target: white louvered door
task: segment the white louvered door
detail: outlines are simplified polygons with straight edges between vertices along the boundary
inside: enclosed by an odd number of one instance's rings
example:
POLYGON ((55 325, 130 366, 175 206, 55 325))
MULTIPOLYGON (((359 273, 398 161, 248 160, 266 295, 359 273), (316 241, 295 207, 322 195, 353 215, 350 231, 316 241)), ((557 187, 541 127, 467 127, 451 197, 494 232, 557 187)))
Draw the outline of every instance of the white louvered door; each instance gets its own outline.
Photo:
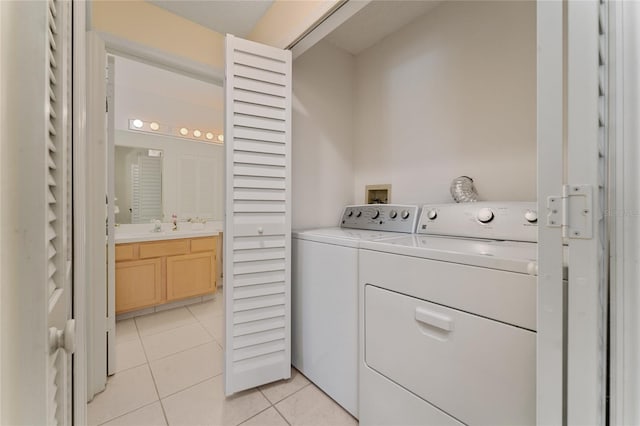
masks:
POLYGON ((75 327, 72 318, 72 233, 71 216, 72 91, 71 78, 72 40, 71 1, 48 0, 27 2, 0 2, 0 50, 3 76, 0 82, 0 115, 2 198, 0 252, 2 320, 1 325, 2 348, 0 368, 1 396, 0 425, 72 425, 72 371, 75 327))
POLYGON ((608 288, 608 221, 607 217, 608 167, 608 55, 607 24, 608 2, 604 0, 590 0, 578 2, 567 2, 567 102, 568 171, 569 193, 581 184, 591 188, 591 205, 586 205, 580 212, 568 211, 569 224, 578 223, 582 216, 591 213, 593 219, 587 230, 591 235, 583 235, 576 231, 568 232, 569 244, 569 266, 567 342, 567 425, 606 424, 607 330, 608 288))
POLYGON ((225 391, 227 395, 277 380, 290 378, 291 350, 290 268, 291 238, 291 52, 226 35, 225 56, 225 140, 226 162, 226 205, 224 242, 225 362, 225 391))
POLYGON ((71 115, 72 111, 71 74, 71 2, 51 0, 40 3, 47 6, 48 63, 47 68, 48 81, 47 112, 47 142, 46 147, 48 172, 46 181, 48 202, 47 222, 48 276, 47 288, 48 294, 49 357, 48 368, 48 424, 59 424, 70 425, 72 421, 72 355, 75 344, 75 326, 71 311, 72 289, 72 214, 71 115))

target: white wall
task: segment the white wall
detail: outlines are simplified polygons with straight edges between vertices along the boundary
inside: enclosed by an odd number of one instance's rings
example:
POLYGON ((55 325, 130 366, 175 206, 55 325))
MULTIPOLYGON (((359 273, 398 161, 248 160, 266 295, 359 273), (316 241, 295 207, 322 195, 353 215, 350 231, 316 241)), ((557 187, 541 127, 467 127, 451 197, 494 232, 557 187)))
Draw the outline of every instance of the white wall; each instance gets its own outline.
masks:
POLYGON ((126 58, 116 56, 115 61, 114 110, 115 128, 119 130, 129 130, 129 119, 137 118, 147 122, 156 121, 163 126, 169 126, 175 129, 186 127, 191 130, 198 129, 204 133, 210 131, 218 134, 223 132, 223 88, 219 86, 126 58))
POLYGON ((160 149, 164 151, 163 162, 163 174, 162 178, 164 221, 169 222, 173 213, 177 214, 180 219, 196 216, 209 218, 213 220, 223 220, 224 202, 223 198, 224 194, 223 178, 224 174, 224 147, 220 145, 157 135, 152 135, 139 132, 116 130, 115 135, 115 144, 121 146, 160 149), (203 171, 204 175, 199 177, 190 176, 189 172, 194 168, 185 171, 181 166, 182 159, 203 161, 209 166, 203 171), (206 211, 195 212, 185 207, 185 195, 189 201, 197 197, 205 200, 206 211), (203 185, 196 182, 198 178, 207 182, 203 185))
POLYGON ((354 193, 356 202, 363 202, 365 184, 392 184, 392 203, 452 202, 449 192, 450 181, 458 175, 472 176, 483 200, 536 200, 536 15, 535 2, 471 2, 449 1, 356 56, 355 101, 354 193))
POLYGON ((353 91, 355 64, 353 56, 325 42, 320 42, 293 62, 292 158, 293 204, 293 229, 326 226, 337 226, 344 206, 352 203, 353 165, 353 91))

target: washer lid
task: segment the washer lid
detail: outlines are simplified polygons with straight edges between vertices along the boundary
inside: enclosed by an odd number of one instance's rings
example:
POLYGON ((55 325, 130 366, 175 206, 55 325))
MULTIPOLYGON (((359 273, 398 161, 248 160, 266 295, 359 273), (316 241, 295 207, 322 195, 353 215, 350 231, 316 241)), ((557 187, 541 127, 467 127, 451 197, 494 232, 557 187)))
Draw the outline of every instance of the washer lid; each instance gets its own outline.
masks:
POLYGON ((377 231, 333 227, 329 228, 322 228, 292 231, 292 237, 294 238, 351 247, 359 247, 361 241, 376 241, 406 237, 404 233, 377 231))
POLYGON ((533 275, 537 275, 537 243, 504 241, 458 238, 416 235, 384 241, 361 241, 360 249, 366 249, 461 264, 515 272, 533 275))

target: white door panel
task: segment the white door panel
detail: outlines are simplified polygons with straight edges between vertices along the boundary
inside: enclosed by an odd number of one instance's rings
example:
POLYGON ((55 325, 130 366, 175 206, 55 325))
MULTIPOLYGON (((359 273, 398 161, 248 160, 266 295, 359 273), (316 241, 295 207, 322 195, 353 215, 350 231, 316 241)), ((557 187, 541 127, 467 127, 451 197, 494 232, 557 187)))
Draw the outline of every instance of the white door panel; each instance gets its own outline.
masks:
POLYGON ((51 0, 35 2, 1 2, 0 7, 1 70, 0 93, 2 172, 1 254, 2 286, 2 346, 0 378, 1 383, 0 424, 72 425, 72 361, 75 348, 75 324, 72 318, 72 139, 72 3, 63 1, 51 0))
POLYGON ((572 185, 585 185, 593 188, 591 205, 583 207, 586 214, 592 214, 592 238, 579 239, 574 231, 569 236, 569 267, 567 339, 567 425, 605 424, 607 357, 608 225, 606 213, 608 192, 608 147, 607 132, 608 113, 606 103, 608 95, 607 9, 607 2, 595 0, 580 2, 567 2, 567 95, 568 183, 572 185))
POLYGON ((115 311, 115 193, 115 115, 114 111, 115 101, 115 59, 112 55, 107 60, 107 114, 106 118, 107 130, 106 159, 107 159, 106 170, 107 180, 106 184, 107 206, 107 302, 107 375, 115 375, 115 350, 116 334, 115 320, 116 316, 115 311))
POLYGON ((87 243, 86 258, 87 324, 87 395, 90 399, 105 388, 107 375, 107 267, 107 246, 105 242, 105 225, 106 211, 105 198, 107 186, 107 164, 106 157, 107 149, 105 104, 106 96, 106 52, 104 43, 96 33, 87 32, 87 104, 86 125, 87 129, 86 152, 87 169, 86 184, 86 239, 87 243))
POLYGON ((609 3, 603 0, 590 0, 581 2, 538 1, 538 191, 540 211, 545 212, 539 232, 538 321, 537 351, 537 424, 561 424, 576 425, 605 423, 606 401, 608 259, 608 225, 606 220, 608 185, 607 97, 608 87, 607 18, 609 3), (566 261, 568 269, 568 283, 566 294, 563 285, 562 236, 568 246, 566 261), (583 192, 593 196, 572 196, 583 192))
MULTIPOLYGON (((565 301, 563 289, 563 248, 562 232, 560 227, 538 226, 537 330, 536 356, 537 408, 537 422, 541 425, 562 425, 565 421, 565 385, 564 381, 565 357, 564 343, 565 335, 565 301)), ((538 212, 547 212, 547 199, 560 193, 563 184, 564 162, 563 142, 564 134, 564 98, 563 89, 564 81, 563 58, 565 54, 563 42, 564 22, 563 1, 538 0, 537 5, 537 42, 538 46, 537 65, 537 140, 538 212)), ((546 225, 546 215, 540 214, 540 225, 546 225)))
POLYGON ((225 323, 225 391, 227 395, 277 380, 290 377, 291 352, 290 295, 290 223, 291 83, 291 53, 227 35, 226 42, 225 125, 226 173, 225 259, 224 271, 225 323))

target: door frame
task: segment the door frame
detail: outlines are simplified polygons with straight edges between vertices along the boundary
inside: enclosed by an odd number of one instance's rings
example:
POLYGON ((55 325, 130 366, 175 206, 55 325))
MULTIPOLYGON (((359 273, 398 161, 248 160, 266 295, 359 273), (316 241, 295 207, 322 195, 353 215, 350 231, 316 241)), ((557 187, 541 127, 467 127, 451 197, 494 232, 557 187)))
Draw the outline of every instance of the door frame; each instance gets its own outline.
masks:
POLYGON ((76 320, 76 349, 74 359, 72 376, 73 384, 73 414, 74 424, 86 424, 87 420, 86 402, 87 398, 87 321, 87 309, 86 259, 87 247, 86 232, 87 228, 86 221, 87 211, 86 196, 87 178, 86 145, 87 138, 86 127, 86 96, 87 80, 86 57, 86 27, 87 5, 86 1, 75 1, 73 5, 73 42, 72 65, 73 70, 72 85, 73 89, 72 144, 73 213, 73 316, 76 320))
POLYGON ((640 136, 640 132, 635 119, 640 113, 640 87, 636 78, 640 56, 636 29, 640 20, 640 4, 629 2, 611 2, 608 23, 610 30, 609 42, 610 80, 609 91, 611 98, 608 104, 610 113, 609 127, 610 153, 613 163, 611 177, 612 189, 609 215, 611 222, 610 343, 610 397, 609 424, 638 424, 640 420, 640 409, 637 402, 640 397, 640 375, 637 368, 640 356, 640 317, 636 314, 640 303, 640 293, 637 285, 639 272, 635 260, 640 256, 637 213, 640 205, 640 188, 637 184, 639 176, 637 164, 640 153, 636 143, 640 136))
POLYGON ((563 243, 561 229, 546 225, 547 198, 561 193, 563 181, 565 135, 564 87, 564 57, 566 53, 563 41, 565 26, 564 2, 560 0, 537 0, 537 32, 537 188, 538 208, 541 225, 538 230, 537 326, 536 359, 536 415, 538 424, 564 424, 566 418, 564 410, 566 395, 565 372, 566 366, 565 325, 566 301, 563 289, 563 243))
MULTIPOLYGON (((103 344, 97 344, 91 337, 102 328, 100 324, 105 323, 105 334, 109 326, 102 316, 105 310, 87 310, 87 306, 106 306, 106 293, 91 291, 87 274, 91 260, 87 257, 92 243, 87 218, 91 210, 87 196, 87 188, 95 187, 95 182, 91 180, 89 170, 96 170, 96 161, 104 161, 103 157, 91 155, 91 150, 87 148, 87 132, 86 117, 93 113, 104 114, 104 104, 100 104, 101 111, 91 111, 92 106, 87 104, 86 98, 90 84, 102 81, 102 77, 93 74, 91 68, 87 67, 87 26, 85 14, 86 6, 85 2, 73 2, 82 12, 74 13, 74 34, 78 36, 74 44, 74 83, 77 96, 77 106, 74 110, 74 130, 78 136, 77 143, 74 147, 74 199, 76 203, 74 210, 74 274, 77 280, 74 297, 74 312, 78 315, 78 354, 82 354, 74 366, 74 400, 83 402, 75 404, 75 417, 77 424, 84 424, 86 420, 86 402, 94 395, 88 396, 93 392, 87 385, 89 378, 106 377, 106 349, 103 344), (105 353, 101 355, 96 355, 97 351, 105 353)), ((217 85, 222 85, 224 80, 224 70, 215 68, 184 58, 105 33, 96 32, 92 33, 104 44, 106 56, 111 54, 128 58, 217 85)))

